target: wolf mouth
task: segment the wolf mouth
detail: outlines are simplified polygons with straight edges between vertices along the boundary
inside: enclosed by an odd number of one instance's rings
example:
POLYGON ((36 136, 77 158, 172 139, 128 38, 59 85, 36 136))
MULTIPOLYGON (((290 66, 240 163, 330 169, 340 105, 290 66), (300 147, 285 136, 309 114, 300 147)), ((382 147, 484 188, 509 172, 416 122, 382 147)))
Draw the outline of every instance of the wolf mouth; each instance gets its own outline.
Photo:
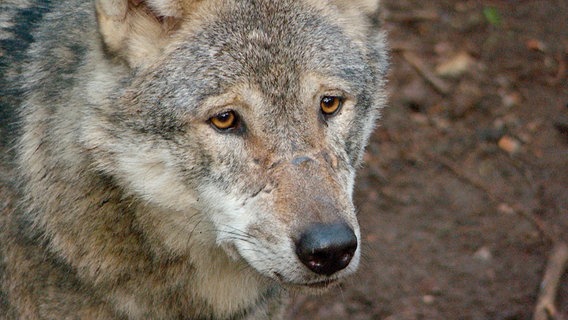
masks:
POLYGON ((318 289, 329 288, 339 284, 339 280, 337 279, 329 279, 331 280, 326 280, 318 282, 309 283, 305 284, 301 284, 304 286, 310 288, 318 289))
POLYGON ((336 278, 323 280, 324 281, 307 282, 301 283, 297 283, 286 281, 284 277, 280 274, 278 273, 274 273, 274 274, 278 279, 281 282, 291 287, 299 288, 320 289, 325 289, 330 288, 339 284, 340 283, 340 279, 336 278))

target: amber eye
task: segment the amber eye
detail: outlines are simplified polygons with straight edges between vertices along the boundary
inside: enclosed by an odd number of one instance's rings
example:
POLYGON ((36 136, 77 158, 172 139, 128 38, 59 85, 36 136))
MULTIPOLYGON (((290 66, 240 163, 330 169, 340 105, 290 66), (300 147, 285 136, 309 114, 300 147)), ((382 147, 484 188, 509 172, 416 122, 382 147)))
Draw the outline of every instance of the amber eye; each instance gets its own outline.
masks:
POLYGON ((237 128, 239 125, 239 120, 238 115, 233 111, 231 110, 220 113, 209 119, 210 123, 216 128, 221 131, 228 131, 237 128))
POLYGON ((338 112, 339 111, 343 103, 343 98, 335 96, 325 96, 321 99, 320 104, 320 106, 322 111, 324 115, 329 116, 334 114, 338 112))

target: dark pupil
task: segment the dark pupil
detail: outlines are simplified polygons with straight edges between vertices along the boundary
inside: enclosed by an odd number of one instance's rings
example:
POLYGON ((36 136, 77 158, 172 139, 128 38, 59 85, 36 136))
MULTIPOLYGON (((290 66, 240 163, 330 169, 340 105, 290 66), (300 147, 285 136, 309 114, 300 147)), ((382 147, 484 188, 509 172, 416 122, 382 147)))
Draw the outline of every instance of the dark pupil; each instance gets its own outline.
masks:
POLYGON ((334 98, 332 97, 325 97, 323 98, 323 102, 327 107, 332 106, 334 102, 334 98))
POLYGON ((219 114, 216 118, 221 122, 226 122, 230 120, 231 118, 231 114, 228 112, 224 112, 226 113, 219 114))

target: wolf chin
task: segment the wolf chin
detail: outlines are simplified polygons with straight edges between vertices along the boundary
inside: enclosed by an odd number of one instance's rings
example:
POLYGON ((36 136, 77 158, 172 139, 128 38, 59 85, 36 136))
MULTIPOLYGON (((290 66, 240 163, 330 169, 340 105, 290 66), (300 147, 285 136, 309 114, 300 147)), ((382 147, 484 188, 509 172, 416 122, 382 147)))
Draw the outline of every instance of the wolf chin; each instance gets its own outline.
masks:
POLYGON ((331 288, 358 269, 361 238, 352 196, 356 168, 360 164, 365 145, 385 100, 384 81, 387 63, 384 35, 379 29, 378 4, 369 0, 170 0, 24 1, 6 0, 0 3, 2 158, 0 236, 0 319, 281 319, 289 291, 320 292, 331 288))

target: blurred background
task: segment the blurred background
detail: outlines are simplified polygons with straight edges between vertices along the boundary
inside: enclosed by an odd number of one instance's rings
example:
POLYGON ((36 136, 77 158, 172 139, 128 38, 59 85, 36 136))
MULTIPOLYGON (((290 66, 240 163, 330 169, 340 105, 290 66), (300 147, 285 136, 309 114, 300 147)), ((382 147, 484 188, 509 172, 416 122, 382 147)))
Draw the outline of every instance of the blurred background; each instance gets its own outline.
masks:
MULTIPOLYGON (((356 195, 364 239, 364 261, 358 273, 341 287, 321 297, 294 296, 288 319, 377 319, 400 320, 429 319, 515 320, 532 319, 548 260, 557 244, 568 240, 568 1, 532 1, 528 0, 460 1, 382 0, 383 14, 392 49, 392 67, 389 79, 390 102, 367 149, 366 164, 359 172, 356 195)), ((568 319, 568 272, 556 277, 559 287, 555 294, 558 311, 553 319, 568 319)))

